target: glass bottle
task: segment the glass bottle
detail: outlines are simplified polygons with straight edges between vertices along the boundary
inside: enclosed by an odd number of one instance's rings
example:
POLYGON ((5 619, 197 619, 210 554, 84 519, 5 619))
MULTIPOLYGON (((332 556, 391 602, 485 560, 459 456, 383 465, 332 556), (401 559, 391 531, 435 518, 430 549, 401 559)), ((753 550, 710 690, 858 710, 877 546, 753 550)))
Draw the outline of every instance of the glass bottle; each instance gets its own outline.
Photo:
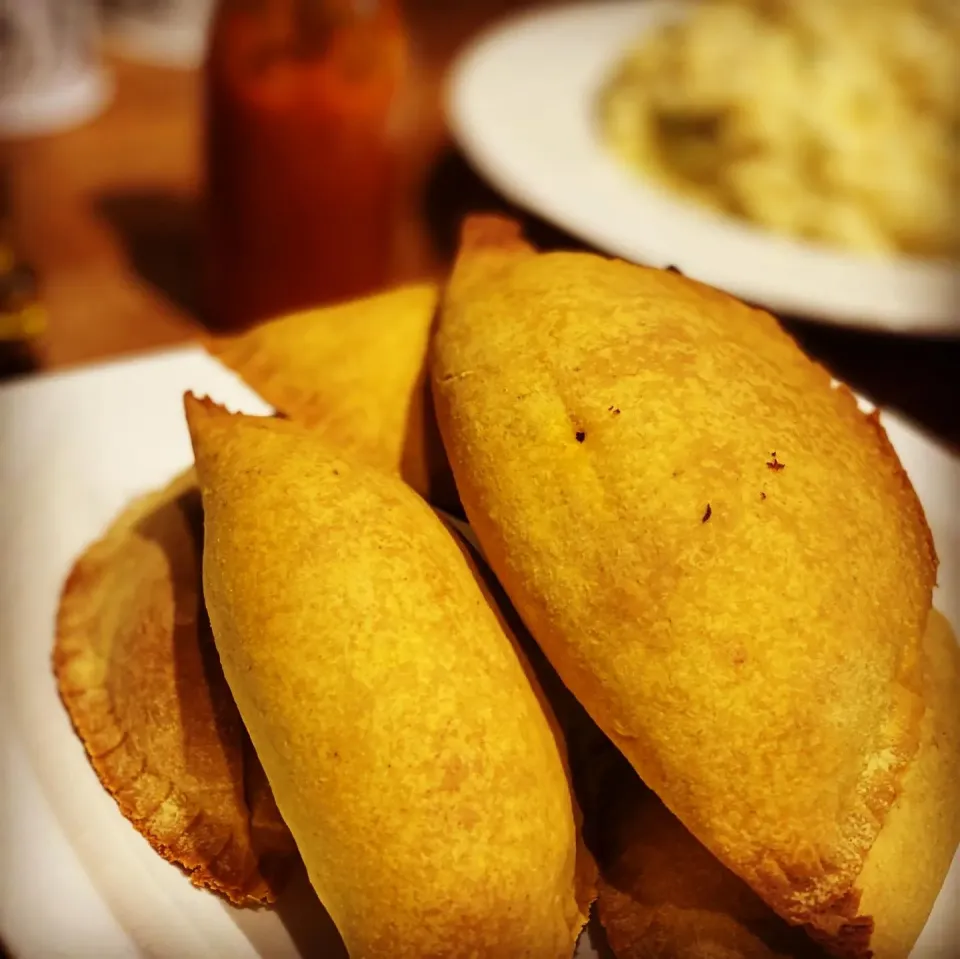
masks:
POLYGON ((211 326, 235 329, 278 314, 371 292, 389 282, 396 178, 395 117, 406 68, 406 45, 396 0, 222 0, 214 17, 206 69, 206 300, 211 326))

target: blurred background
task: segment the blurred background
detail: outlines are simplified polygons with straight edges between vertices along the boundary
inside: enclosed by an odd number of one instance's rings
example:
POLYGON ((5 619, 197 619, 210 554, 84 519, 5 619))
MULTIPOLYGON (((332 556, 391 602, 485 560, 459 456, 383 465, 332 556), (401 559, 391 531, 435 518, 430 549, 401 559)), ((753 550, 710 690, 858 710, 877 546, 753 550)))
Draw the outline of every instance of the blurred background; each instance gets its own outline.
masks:
MULTIPOLYGON (((533 4, 514 0, 3 0, 0 17, 0 378, 27 376, 190 341, 210 331, 235 330, 276 314, 354 296, 408 280, 441 275, 450 264, 460 221, 468 210, 508 210, 524 219, 534 240, 547 247, 588 245, 511 204, 474 171, 449 134, 442 109, 445 78, 456 59, 485 28, 533 4)), ((901 409, 942 439, 960 445, 960 346, 955 335, 941 332, 897 333, 782 315, 781 319, 807 350, 872 399, 901 409)), ((722 133, 702 120, 668 128, 682 152, 678 169, 695 170, 722 133)), ((682 43, 697 42, 667 33, 658 67, 639 61, 622 86, 655 89, 645 70, 657 69, 667 96, 682 87, 683 64, 662 65, 682 43)), ((956 196, 948 189, 936 209, 952 224, 956 196)), ((946 74, 945 97, 957 93, 946 74)), ((741 50, 746 59, 762 47, 741 50)))

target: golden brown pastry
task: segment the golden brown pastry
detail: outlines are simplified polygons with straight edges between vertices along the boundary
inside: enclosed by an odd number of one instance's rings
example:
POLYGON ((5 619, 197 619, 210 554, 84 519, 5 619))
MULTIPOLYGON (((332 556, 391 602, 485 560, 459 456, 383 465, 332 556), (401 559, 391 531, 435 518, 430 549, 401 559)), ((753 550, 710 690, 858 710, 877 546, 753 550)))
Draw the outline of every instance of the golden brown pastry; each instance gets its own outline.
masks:
POLYGON ((590 889, 576 888, 578 844, 573 803, 559 740, 517 646, 489 602, 469 557, 422 499, 395 477, 342 459, 315 434, 287 421, 236 416, 188 396, 186 406, 203 494, 206 528, 203 587, 224 672, 316 890, 354 957, 552 957, 568 959, 585 919, 590 889))
MULTIPOLYGON (((741 880, 712 857, 629 769, 620 768, 605 778, 599 812, 601 880, 597 908, 616 959, 764 959, 825 956, 800 927, 789 927, 741 880)), ((960 649, 944 616, 932 610, 924 640, 923 675, 925 711, 919 752, 904 777, 902 792, 889 813, 858 880, 863 912, 879 918, 869 942, 875 959, 906 959, 922 931, 960 841, 960 664, 960 649)))
POLYGON ((888 813, 882 829, 867 858, 856 885, 861 891, 860 912, 876 919, 869 943, 874 959, 906 959, 924 927, 960 844, 960 648, 946 618, 932 609, 924 639, 922 674, 925 707, 919 751, 903 777, 900 794, 888 813))
POLYGON ((162 856, 182 866, 196 885, 211 888, 239 905, 273 901, 278 884, 297 857, 292 840, 280 818, 223 677, 201 597, 202 518, 199 492, 192 469, 161 491, 136 500, 77 561, 64 588, 57 624, 54 666, 61 696, 96 772, 124 814, 162 856))
MULTIPOLYGON (((55 660, 64 700, 105 786, 116 795, 122 810, 163 855, 186 866, 195 882, 213 887, 238 903, 271 899, 274 891, 258 873, 247 876, 260 854, 276 850, 281 859, 296 855, 252 748, 245 764, 240 751, 247 738, 219 669, 200 593, 200 499, 192 472, 164 491, 134 504, 78 563, 63 596, 55 660), (172 622, 187 606, 196 610, 174 629, 172 622), (101 756, 104 741, 112 749, 119 736, 125 745, 101 756), (141 530, 146 524, 164 534, 148 538, 141 530), (247 786, 248 810, 243 797, 244 775, 253 776, 247 786), (223 720, 218 731, 209 716, 215 714, 223 720), (189 684, 180 672, 190 667, 189 684)), ((216 341, 209 348, 281 410, 382 469, 402 469, 409 480, 426 490, 425 442, 440 450, 431 413, 424 405, 424 355, 436 300, 436 287, 421 284, 329 309, 283 318, 235 338, 216 341)), ((457 497, 444 494, 442 482, 433 492, 448 504, 457 497)), ((441 452, 437 476, 449 472, 441 452)))
POLYGON ((859 413, 854 397, 800 351, 771 316, 681 276, 582 253, 536 254, 509 221, 471 219, 442 307, 432 374, 438 420, 464 507, 492 567, 566 684, 669 808, 698 839, 790 922, 811 924, 827 937, 842 937, 846 925, 861 920, 859 875, 901 787, 921 734, 920 643, 931 599, 937 561, 922 509, 877 418, 859 413))
POLYGON ((621 770, 614 784, 608 784, 607 802, 602 811, 601 877, 597 911, 616 959, 825 959, 826 955, 799 927, 791 926, 770 909, 744 881, 728 870, 698 842, 630 770, 621 770))
POLYGON ((422 494, 448 506, 457 500, 438 436, 426 386, 425 358, 437 300, 437 286, 426 283, 397 288, 382 294, 281 317, 239 335, 207 342, 207 349, 285 416, 307 427, 320 429, 334 446, 380 469, 400 470, 405 480, 422 494))

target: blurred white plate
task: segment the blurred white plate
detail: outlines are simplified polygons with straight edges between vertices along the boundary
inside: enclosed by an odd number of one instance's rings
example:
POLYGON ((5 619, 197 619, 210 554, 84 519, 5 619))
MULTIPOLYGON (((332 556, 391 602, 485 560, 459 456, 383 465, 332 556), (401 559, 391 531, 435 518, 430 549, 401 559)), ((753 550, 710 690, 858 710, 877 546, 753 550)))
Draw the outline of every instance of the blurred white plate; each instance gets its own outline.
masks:
MULTIPOLYGON (((188 388, 205 393, 235 409, 262 414, 270 409, 225 369, 198 349, 186 349, 27 381, 0 388, 0 849, 0 940, 16 959, 139 959, 252 959, 343 958, 328 920, 303 875, 285 893, 276 910, 236 910, 212 894, 193 887, 181 871, 158 856, 124 818, 96 778, 57 695, 50 665, 55 615, 62 584, 75 558, 134 496, 162 486, 192 461, 182 410, 182 392, 188 388)), ((954 505, 960 485, 960 462, 901 421, 886 416, 887 429, 926 508, 942 563, 937 603, 957 627, 960 622, 960 520, 954 505)), ((942 959, 960 939, 960 863, 958 859, 913 959, 942 959)), ((578 959, 596 959, 597 954, 587 940, 578 949, 578 959)))
POLYGON ((960 270, 941 263, 904 259, 871 259, 781 237, 679 200, 620 164, 600 143, 596 128, 596 95, 620 58, 643 32, 684 13, 684 0, 614 0, 533 11, 508 19, 481 36, 460 56, 451 73, 447 93, 447 115, 454 135, 479 172, 506 196, 597 247, 624 258, 656 266, 675 265, 689 275, 779 312, 850 325, 908 332, 960 334, 960 270))

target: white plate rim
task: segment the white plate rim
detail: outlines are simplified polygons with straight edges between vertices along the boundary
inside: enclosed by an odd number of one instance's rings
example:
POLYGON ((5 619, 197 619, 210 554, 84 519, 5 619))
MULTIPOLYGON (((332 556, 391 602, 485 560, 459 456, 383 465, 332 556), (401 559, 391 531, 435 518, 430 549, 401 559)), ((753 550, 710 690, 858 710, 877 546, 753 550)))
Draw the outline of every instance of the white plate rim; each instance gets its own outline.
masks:
POLYGON ((688 0, 608 0, 602 3, 574 3, 522 11, 485 30, 461 52, 448 74, 443 104, 451 133, 479 172, 509 199, 609 253, 656 266, 675 265, 693 277, 784 314, 847 326, 930 335, 960 335, 960 269, 933 261, 871 258, 836 251, 773 234, 677 199, 621 165, 593 135, 595 92, 621 55, 642 32, 690 7, 688 0))

